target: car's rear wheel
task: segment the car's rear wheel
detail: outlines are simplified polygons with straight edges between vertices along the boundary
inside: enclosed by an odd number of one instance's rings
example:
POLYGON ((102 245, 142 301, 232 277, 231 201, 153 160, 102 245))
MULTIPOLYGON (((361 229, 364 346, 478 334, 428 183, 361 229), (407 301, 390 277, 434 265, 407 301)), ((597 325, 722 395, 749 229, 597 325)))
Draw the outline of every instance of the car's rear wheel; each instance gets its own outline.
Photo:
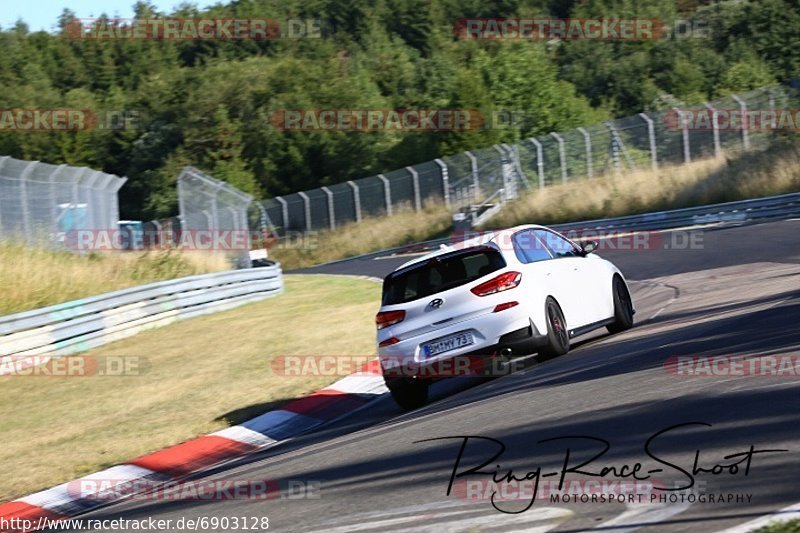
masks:
POLYGON ((540 355, 549 358, 565 354, 569 351, 570 343, 569 332, 563 314, 559 305, 552 297, 548 297, 545 303, 545 311, 547 323, 547 343, 540 351, 540 355))
POLYGON ((617 333, 629 329, 633 326, 633 309, 632 300, 628 289, 625 283, 619 276, 615 276, 612 284, 614 307, 614 321, 606 327, 610 333, 617 333))
POLYGON ((425 405, 427 401, 429 384, 418 380, 408 380, 405 379, 387 382, 387 386, 395 402, 404 410, 411 410, 416 409, 425 405))

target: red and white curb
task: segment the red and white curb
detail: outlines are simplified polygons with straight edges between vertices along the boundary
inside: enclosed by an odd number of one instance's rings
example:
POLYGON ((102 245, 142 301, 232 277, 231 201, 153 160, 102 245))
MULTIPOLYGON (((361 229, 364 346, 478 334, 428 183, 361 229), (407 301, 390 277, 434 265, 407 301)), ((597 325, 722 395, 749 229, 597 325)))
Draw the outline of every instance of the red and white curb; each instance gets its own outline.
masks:
MULTIPOLYGON (((91 494, 75 490, 76 486, 88 487, 102 485, 104 491, 139 481, 147 481, 150 485, 177 480, 252 452, 268 448, 361 408, 387 392, 381 373, 379 363, 376 359, 357 372, 303 398, 290 402, 279 409, 268 412, 239 425, 233 426, 136 459, 49 489, 0 505, 0 524, 36 523, 41 519, 65 519, 112 502, 105 498, 93 498, 91 494)), ((3 532, 22 533, 30 528, 4 526, 3 532)))

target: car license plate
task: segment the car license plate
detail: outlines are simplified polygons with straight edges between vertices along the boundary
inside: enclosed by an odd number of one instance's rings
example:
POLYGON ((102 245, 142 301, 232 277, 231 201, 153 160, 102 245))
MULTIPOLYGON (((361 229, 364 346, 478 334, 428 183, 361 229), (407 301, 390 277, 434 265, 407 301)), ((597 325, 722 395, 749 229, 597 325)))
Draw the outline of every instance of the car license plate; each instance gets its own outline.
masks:
POLYGON ((424 344, 422 347, 422 351, 426 358, 445 352, 453 350, 473 344, 474 342, 473 336, 469 333, 458 333, 424 344))

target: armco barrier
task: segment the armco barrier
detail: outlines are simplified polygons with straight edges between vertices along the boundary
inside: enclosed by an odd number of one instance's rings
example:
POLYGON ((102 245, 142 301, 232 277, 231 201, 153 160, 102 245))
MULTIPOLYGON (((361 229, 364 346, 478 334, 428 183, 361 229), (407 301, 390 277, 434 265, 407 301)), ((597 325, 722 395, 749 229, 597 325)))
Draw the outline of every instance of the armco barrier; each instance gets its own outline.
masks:
POLYGON ((800 193, 789 194, 723 203, 613 218, 563 224, 552 226, 560 231, 579 230, 613 230, 618 231, 657 230, 716 223, 776 220, 800 216, 800 193))
MULTIPOLYGON (((787 219, 800 216, 800 193, 792 193, 782 195, 671 210, 618 217, 549 225, 550 227, 564 233, 571 231, 585 232, 592 231, 620 232, 637 231, 656 231, 690 226, 737 222, 751 222, 787 219)), ((410 244, 340 260, 332 261, 327 264, 354 260, 430 251, 444 244, 450 244, 462 241, 465 235, 457 234, 451 236, 424 242, 410 244)), ((537 223, 534 219, 529 223, 537 223)))
POLYGON ((192 276, 134 287, 0 318, 0 357, 12 355, 64 355, 79 352, 134 335, 142 330, 162 326, 177 320, 228 309, 280 293, 283 287, 281 266, 277 263, 271 266, 192 276))

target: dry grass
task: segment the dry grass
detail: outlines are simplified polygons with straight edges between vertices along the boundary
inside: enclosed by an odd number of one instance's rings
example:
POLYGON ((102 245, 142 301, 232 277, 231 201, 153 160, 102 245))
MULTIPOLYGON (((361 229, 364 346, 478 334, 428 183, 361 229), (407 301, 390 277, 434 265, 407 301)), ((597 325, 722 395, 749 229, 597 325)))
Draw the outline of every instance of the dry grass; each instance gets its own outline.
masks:
POLYGON ((380 285, 370 281, 334 276, 285 276, 285 293, 278 297, 209 316, 192 319, 138 335, 83 354, 90 356, 139 356, 141 375, 73 377, 0 377, 0 442, 0 464, 4 475, 0 476, 0 501, 18 497, 242 421, 274 408, 276 404, 309 393, 339 378, 335 377, 285 377, 275 374, 269 364, 278 354, 375 354, 374 317, 379 301, 380 285))
POLYGON ((231 268, 224 255, 204 252, 159 251, 143 252, 105 252, 82 255, 43 248, 32 248, 16 243, 0 242, 0 315, 33 309, 141 284, 208 272, 227 270, 231 268))
POLYGON ((391 217, 376 217, 364 218, 361 223, 350 223, 334 230, 319 231, 301 242, 280 244, 270 251, 270 258, 281 262, 283 269, 301 268, 393 247, 435 238, 450 228, 452 222, 451 213, 438 204, 428 204, 419 213, 408 208, 399 211, 391 217))
POLYGON ((800 191, 800 145, 777 146, 765 152, 703 160, 686 165, 663 167, 658 172, 642 171, 557 185, 534 192, 508 205, 487 223, 487 228, 507 227, 525 223, 549 224, 618 216, 752 198, 800 191))

